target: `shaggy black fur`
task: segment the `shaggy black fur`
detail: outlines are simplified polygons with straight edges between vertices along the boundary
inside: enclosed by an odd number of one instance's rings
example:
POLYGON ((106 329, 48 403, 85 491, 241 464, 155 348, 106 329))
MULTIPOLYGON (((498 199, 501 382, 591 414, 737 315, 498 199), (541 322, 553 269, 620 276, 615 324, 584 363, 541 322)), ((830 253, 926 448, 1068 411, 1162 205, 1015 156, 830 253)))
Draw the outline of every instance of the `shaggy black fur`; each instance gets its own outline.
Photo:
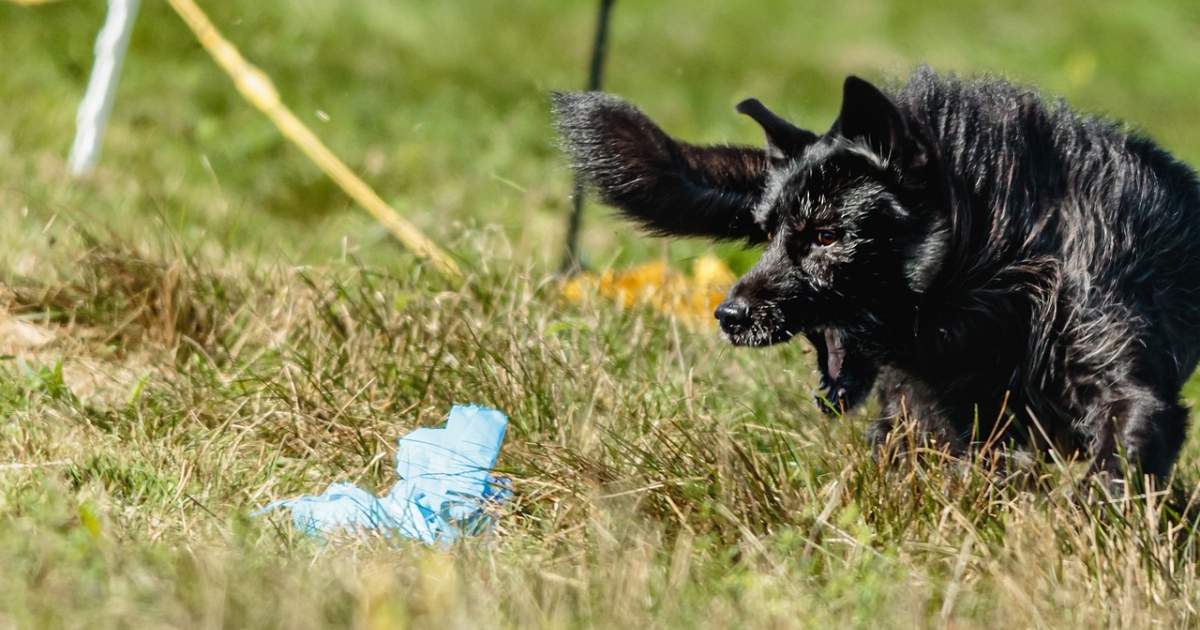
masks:
POLYGON ((654 233, 767 243, 761 259, 736 285, 716 312, 727 338, 736 345, 763 346, 804 334, 817 349, 824 401, 831 409, 851 409, 874 388, 882 400, 883 417, 870 432, 882 444, 899 418, 913 418, 926 437, 959 455, 986 438, 1093 457, 1092 471, 1120 474, 1121 452, 1139 472, 1166 477, 1186 436, 1187 414, 1179 401, 1181 387, 1200 360, 1200 186, 1194 172, 1149 141, 1112 122, 1075 114, 1060 102, 1045 102, 1033 91, 999 80, 940 77, 922 67, 889 96, 855 76, 845 81, 841 113, 829 131, 820 135, 794 127, 752 99, 737 107, 765 128, 768 147, 696 147, 672 139, 634 107, 614 97, 595 93, 555 94, 554 107, 566 150, 607 201, 654 233))

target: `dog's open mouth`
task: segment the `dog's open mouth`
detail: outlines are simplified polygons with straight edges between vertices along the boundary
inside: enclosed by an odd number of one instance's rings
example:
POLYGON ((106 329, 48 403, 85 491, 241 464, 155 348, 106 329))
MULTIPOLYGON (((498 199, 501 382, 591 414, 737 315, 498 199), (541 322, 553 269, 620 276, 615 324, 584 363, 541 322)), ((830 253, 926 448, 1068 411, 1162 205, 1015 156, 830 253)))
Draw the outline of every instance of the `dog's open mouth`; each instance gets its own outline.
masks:
POLYGON ((842 329, 830 328, 812 332, 807 335, 817 351, 820 377, 816 401, 821 410, 827 413, 845 413, 858 404, 873 385, 879 368, 859 353, 852 336, 842 329))
POLYGON ((833 329, 827 329, 824 333, 828 355, 825 364, 827 373, 831 379, 836 380, 840 374, 845 355, 844 340, 844 336, 840 331, 833 329))
POLYGON ((827 411, 844 411, 849 402, 846 398, 847 390, 845 383, 840 382, 846 357, 847 336, 842 330, 830 328, 812 336, 818 355, 818 369, 821 378, 818 387, 818 404, 827 411))

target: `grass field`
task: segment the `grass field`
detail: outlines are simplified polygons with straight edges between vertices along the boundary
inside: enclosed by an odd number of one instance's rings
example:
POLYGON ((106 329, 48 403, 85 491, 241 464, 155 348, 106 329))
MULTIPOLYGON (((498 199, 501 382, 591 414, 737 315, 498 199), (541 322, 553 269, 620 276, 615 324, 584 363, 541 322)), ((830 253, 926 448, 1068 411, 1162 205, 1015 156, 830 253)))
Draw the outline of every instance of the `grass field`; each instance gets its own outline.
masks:
MULTIPOLYGON (((582 86, 595 13, 592 2, 471 3, 379 0, 203 3, 224 33, 275 80, 286 103, 385 198, 460 260, 469 279, 451 285, 406 253, 245 102, 164 2, 143 4, 97 174, 83 182, 69 179, 64 164, 105 3, 66 0, 35 7, 0 6, 0 417, 0 628, 351 628, 1116 627, 1200 627, 1196 486, 1200 476, 1200 440, 1189 445, 1177 469, 1173 494, 1127 505, 1077 504, 1064 495, 997 487, 972 468, 933 462, 880 471, 861 438, 866 418, 819 418, 811 402, 812 364, 803 342, 760 351, 727 348, 710 327, 638 307, 624 310, 602 300, 565 305, 555 280, 571 186, 548 121, 548 92, 582 86), (382 490, 392 485, 395 439, 417 426, 435 426, 454 402, 496 406, 512 418, 498 466, 517 490, 493 536, 462 541, 448 551, 371 539, 327 546, 294 533, 285 519, 248 516, 270 500, 319 491, 336 479, 382 490)), ((1200 4, 1180 0, 1136 2, 783 2, 735 3, 664 1, 617 3, 607 87, 639 103, 671 132, 696 141, 758 143, 759 132, 731 106, 752 95, 805 125, 821 130, 833 119, 846 73, 882 80, 923 61, 945 71, 998 73, 1038 85, 1081 109, 1128 120, 1193 164, 1200 164, 1200 4)), ((643 238, 592 207, 583 245, 593 269, 661 259, 680 269, 710 248, 743 270, 755 252, 643 238)))

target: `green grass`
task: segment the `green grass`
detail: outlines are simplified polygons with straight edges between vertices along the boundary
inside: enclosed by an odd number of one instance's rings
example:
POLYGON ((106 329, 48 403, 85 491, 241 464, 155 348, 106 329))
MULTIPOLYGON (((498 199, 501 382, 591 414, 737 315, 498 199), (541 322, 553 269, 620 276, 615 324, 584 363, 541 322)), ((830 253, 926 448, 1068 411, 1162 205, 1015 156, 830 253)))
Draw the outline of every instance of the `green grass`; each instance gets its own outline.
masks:
MULTIPOLYGON (((32 8, 0 6, 0 389, 0 627, 355 627, 711 627, 1199 627, 1196 485, 1200 443, 1191 442, 1178 467, 1173 495, 1110 508, 993 484, 975 466, 933 460, 880 470, 862 440, 865 418, 819 418, 811 402, 812 364, 803 342, 756 352, 725 347, 712 331, 642 308, 623 311, 602 301, 563 305, 554 282, 571 185, 550 129, 547 93, 582 85, 595 9, 592 2, 485 3, 297 0, 271 3, 206 3, 219 28, 274 79, 289 106, 385 198, 461 260, 469 280, 456 288, 413 260, 240 97, 164 2, 144 3, 96 176, 72 181, 63 164, 104 4, 74 0, 32 8), (517 491, 494 535, 441 550, 369 539, 330 547, 297 535, 283 519, 248 516, 271 499, 318 492, 339 478, 379 490, 392 485, 395 439, 415 427, 436 425, 456 401, 494 406, 512 417, 498 466, 517 491)), ((797 3, 670 2, 617 3, 607 86, 639 103, 671 132, 696 141, 760 142, 756 126, 732 113, 732 103, 752 95, 814 129, 832 121, 845 73, 883 80, 923 61, 945 70, 1003 73, 1144 129, 1187 161, 1200 162, 1196 88, 1200 80, 1200 6, 1190 2, 797 3)), ((583 246, 595 267, 661 258, 682 268, 708 244, 646 240, 592 207, 583 246)), ((755 255, 723 246, 716 251, 743 269, 755 255)), ((1049 469, 1051 484, 1065 485, 1072 469, 1049 469)))

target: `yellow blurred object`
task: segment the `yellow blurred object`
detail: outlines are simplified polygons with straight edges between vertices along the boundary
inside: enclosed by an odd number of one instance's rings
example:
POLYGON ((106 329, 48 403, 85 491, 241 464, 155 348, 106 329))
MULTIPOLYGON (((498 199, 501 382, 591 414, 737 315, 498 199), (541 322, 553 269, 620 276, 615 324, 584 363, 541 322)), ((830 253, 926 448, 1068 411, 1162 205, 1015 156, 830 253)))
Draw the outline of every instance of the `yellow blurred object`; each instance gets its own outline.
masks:
POLYGON ((710 323, 715 321, 712 313, 736 278, 723 260, 711 255, 705 255, 693 261, 691 275, 685 275, 669 268, 665 263, 658 261, 623 270, 609 270, 599 274, 580 274, 569 280, 562 289, 564 299, 576 303, 583 302, 587 295, 594 294, 612 300, 626 308, 639 303, 647 303, 661 312, 700 322, 710 323))

